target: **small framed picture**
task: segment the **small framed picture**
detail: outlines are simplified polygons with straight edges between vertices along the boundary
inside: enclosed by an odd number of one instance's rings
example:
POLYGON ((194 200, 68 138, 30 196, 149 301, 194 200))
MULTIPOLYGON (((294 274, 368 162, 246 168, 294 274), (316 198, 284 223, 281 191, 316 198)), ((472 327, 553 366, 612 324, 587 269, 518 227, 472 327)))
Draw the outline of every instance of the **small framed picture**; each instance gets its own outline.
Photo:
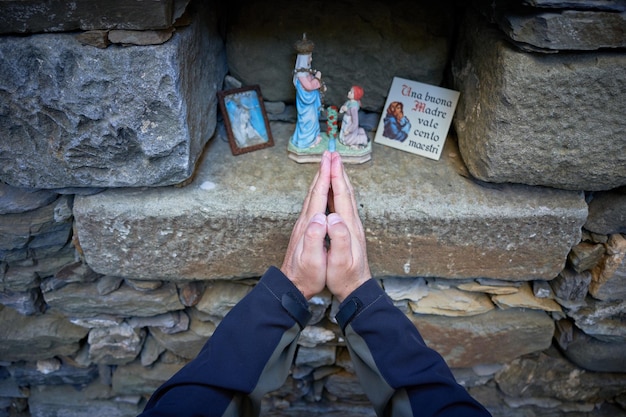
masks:
POLYGON ((222 91, 218 92, 219 105, 223 116, 231 150, 233 155, 237 155, 273 146, 274 144, 259 85, 253 85, 240 88, 222 91))

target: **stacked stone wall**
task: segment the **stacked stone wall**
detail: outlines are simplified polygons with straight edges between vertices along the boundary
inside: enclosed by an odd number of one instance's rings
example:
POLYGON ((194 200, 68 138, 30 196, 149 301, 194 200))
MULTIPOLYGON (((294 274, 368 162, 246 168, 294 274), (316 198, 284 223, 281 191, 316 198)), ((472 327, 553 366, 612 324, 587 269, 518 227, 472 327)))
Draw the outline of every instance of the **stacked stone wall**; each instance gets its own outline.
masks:
MULTIPOLYGON (((230 4, 166 0, 134 3, 112 1, 92 10, 93 2, 75 2, 75 7, 23 0, 0 2, 0 247, 0 416, 136 416, 152 392, 196 355, 231 308, 248 293, 269 265, 280 265, 291 231, 316 166, 289 161, 285 147, 293 129, 292 44, 305 30, 316 43, 314 66, 322 70, 328 86, 327 104, 340 104, 352 83, 364 86, 362 122, 372 136, 393 75, 457 89, 461 94, 452 131, 437 162, 375 144, 372 162, 348 167, 366 231, 372 272, 394 302, 415 324, 428 344, 442 354, 461 383, 496 416, 613 416, 626 414, 626 121, 625 6, 620 2, 553 1, 487 2, 396 2, 393 7, 381 1, 312 2, 307 14, 297 2, 240 1, 230 4), (233 157, 217 109, 217 91, 237 83, 261 85, 275 146, 233 157)), ((263 415, 374 415, 354 373, 341 332, 333 318, 338 304, 326 291, 309 301, 314 317, 302 333, 295 362, 284 386, 264 399, 263 415)))

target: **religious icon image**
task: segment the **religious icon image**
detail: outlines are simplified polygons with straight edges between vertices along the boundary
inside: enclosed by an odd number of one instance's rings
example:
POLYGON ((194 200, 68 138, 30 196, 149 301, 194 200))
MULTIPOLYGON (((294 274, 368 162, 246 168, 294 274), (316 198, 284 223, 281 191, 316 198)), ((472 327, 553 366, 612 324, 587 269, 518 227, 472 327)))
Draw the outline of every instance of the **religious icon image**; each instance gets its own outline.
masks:
POLYGON ((232 153, 236 155, 268 147, 273 146, 273 141, 259 86, 252 86, 218 92, 220 107, 223 115, 226 128, 232 153))
POLYGON ((294 45, 297 55, 292 77, 292 81, 296 92, 295 98, 297 114, 296 124, 288 145, 288 157, 299 163, 319 162, 324 150, 338 151, 342 156, 342 160, 346 163, 362 163, 371 160, 371 141, 364 130, 358 126, 358 112, 360 108, 360 100, 363 95, 363 89, 359 86, 353 86, 347 94, 348 98, 339 111, 337 106, 324 104, 324 95, 328 88, 323 80, 321 71, 312 68, 314 44, 304 33, 302 39, 298 40, 294 45), (321 118, 325 118, 326 129, 321 128, 321 118), (339 121, 339 114, 343 115, 340 129, 338 126, 339 121))
POLYGON ((407 139, 411 129, 411 124, 408 118, 404 114, 404 107, 402 102, 394 101, 388 105, 384 119, 384 127, 382 135, 387 138, 402 142, 407 139))

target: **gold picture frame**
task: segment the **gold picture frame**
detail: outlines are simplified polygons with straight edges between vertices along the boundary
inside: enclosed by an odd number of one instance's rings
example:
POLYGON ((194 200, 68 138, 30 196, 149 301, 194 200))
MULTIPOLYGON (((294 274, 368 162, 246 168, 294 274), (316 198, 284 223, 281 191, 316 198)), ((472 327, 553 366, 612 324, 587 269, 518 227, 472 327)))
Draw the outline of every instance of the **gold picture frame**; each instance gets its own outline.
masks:
POLYGON ((218 92, 218 101, 224 120, 230 146, 233 156, 273 146, 274 143, 261 92, 259 85, 252 85, 218 92))

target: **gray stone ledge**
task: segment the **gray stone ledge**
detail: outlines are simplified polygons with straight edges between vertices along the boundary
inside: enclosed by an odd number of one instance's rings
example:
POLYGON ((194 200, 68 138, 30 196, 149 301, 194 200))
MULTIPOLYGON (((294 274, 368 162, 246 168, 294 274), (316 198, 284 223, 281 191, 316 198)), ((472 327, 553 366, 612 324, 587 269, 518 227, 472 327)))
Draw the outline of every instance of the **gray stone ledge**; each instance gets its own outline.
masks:
MULTIPOLYGON (((114 189, 91 196, 76 196, 74 208, 77 233, 88 264, 99 273, 143 279, 185 280, 260 276, 268 266, 281 264, 291 231, 310 183, 317 169, 317 164, 299 165, 287 158, 286 147, 294 125, 272 122, 275 147, 233 157, 227 144, 218 137, 212 140, 193 182, 184 188, 114 189)), ((449 139, 439 162, 375 144, 372 162, 346 168, 353 182, 366 232, 371 266, 375 276, 432 276, 456 278, 485 277, 513 280, 552 279, 562 270, 570 248, 579 241, 587 209, 582 193, 521 185, 491 185, 477 183, 466 177, 453 139, 449 139)))

